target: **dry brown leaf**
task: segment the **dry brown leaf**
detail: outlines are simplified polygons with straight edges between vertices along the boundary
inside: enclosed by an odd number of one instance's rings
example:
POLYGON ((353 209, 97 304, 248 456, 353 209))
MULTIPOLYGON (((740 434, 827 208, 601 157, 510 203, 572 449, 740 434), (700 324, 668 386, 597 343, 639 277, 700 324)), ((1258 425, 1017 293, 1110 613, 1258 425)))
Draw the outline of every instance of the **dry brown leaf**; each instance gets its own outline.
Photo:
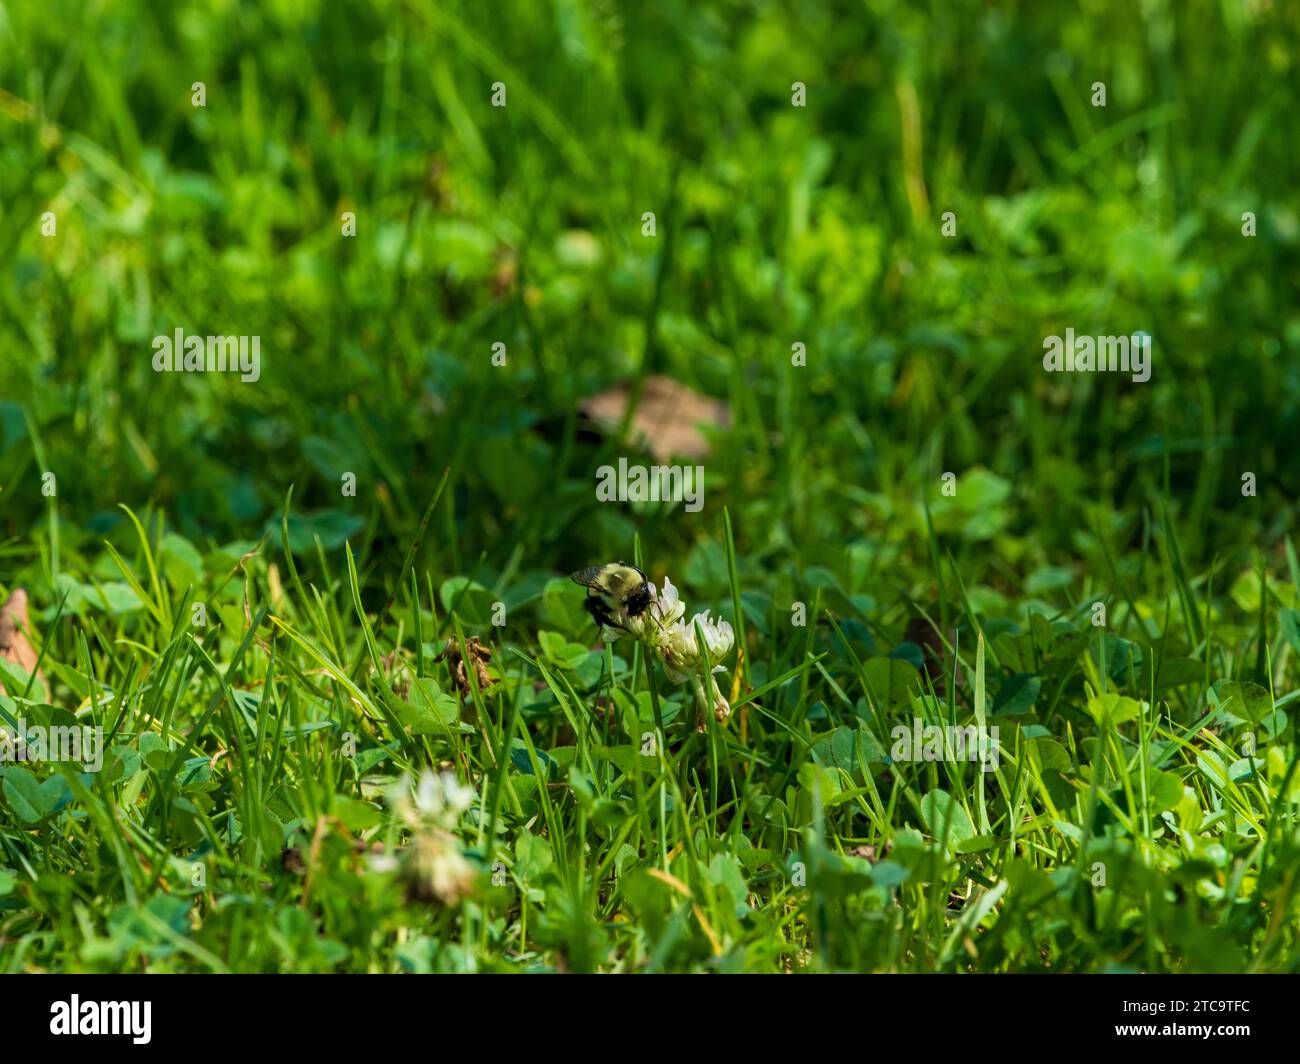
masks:
MULTIPOLYGON (((14 590, 0 608, 0 659, 17 665, 29 673, 35 672, 38 658, 27 637, 28 621, 28 597, 25 589, 19 588, 14 590)), ((46 687, 45 678, 37 672, 37 680, 42 688, 46 687)), ((0 682, 0 694, 6 693, 4 686, 0 682)))
MULTIPOLYGON (((475 675, 480 692, 485 692, 493 682, 488 667, 492 659, 492 648, 471 635, 465 641, 467 654, 475 675)), ((452 670, 454 680, 461 694, 462 699, 469 699, 473 695, 465 663, 461 656, 459 646, 455 639, 451 638, 447 642, 445 648, 434 660, 440 662, 446 660, 452 670)))
MULTIPOLYGON (((699 426, 726 428, 731 423, 727 403, 708 397, 666 376, 650 376, 645 379, 641 396, 631 420, 630 433, 636 442, 645 446, 657 461, 666 461, 673 457, 697 459, 707 456, 711 445, 699 426)), ((623 384, 583 400, 579 408, 606 434, 617 431, 626 413, 632 386, 623 384)))

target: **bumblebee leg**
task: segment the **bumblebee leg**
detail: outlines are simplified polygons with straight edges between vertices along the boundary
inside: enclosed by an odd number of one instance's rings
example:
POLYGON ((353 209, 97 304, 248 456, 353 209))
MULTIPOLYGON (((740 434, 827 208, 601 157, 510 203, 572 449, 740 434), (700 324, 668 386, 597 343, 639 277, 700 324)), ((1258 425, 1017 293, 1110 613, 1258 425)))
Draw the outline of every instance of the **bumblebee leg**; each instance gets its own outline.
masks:
POLYGON ((596 624, 602 626, 620 629, 626 631, 627 629, 615 621, 609 608, 599 596, 590 595, 584 599, 584 605, 596 624))

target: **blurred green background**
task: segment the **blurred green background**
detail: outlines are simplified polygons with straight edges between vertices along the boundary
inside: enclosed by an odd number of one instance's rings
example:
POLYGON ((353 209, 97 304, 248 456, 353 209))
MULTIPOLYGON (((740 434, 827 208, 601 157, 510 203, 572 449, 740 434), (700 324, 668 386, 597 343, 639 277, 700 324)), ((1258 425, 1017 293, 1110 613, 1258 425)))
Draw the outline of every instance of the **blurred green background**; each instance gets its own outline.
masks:
POLYGON ((1098 535, 1137 548, 1166 494, 1190 565, 1274 541, 1291 523, 1300 482, 1300 342, 1296 4, 1263 2, 909 3, 867 2, 150 3, 0 3, 0 573, 38 588, 127 529, 122 502, 203 544, 255 542, 294 487, 295 543, 335 548, 352 535, 394 572, 444 468, 453 472, 424 560, 497 586, 631 552, 635 532, 659 567, 686 556, 701 590, 718 587, 720 508, 730 507, 747 569, 829 566, 851 593, 929 572, 923 500, 946 547, 988 584, 1079 559, 1104 569, 1098 535), (706 460, 705 511, 595 504, 595 467, 634 451, 589 432, 576 407, 582 396, 659 372, 730 403, 733 418, 706 460), (1153 379, 1043 373, 1042 337, 1065 331, 1154 335, 1153 379), (151 338, 175 330, 261 336, 260 382, 151 371, 151 338), (958 500, 938 494, 943 471, 962 478, 958 500), (1241 472, 1258 475, 1259 498, 1241 498, 1241 472), (342 472, 358 474, 357 498, 340 497, 342 472), (1242 237, 1242 211, 1256 212, 1258 236, 1242 237), (340 235, 342 212, 356 212, 357 236, 340 235), (806 343, 807 367, 791 366, 791 343, 806 343), (942 212, 956 213, 956 237, 940 235, 942 212), (791 106, 792 83, 805 83, 807 107, 791 106), (57 474, 57 497, 40 493, 45 471, 57 474), (643 212, 656 212, 656 237, 642 236, 643 212), (507 366, 490 363, 496 341, 507 344, 507 366), (192 83, 202 81, 207 106, 191 106, 192 83), (1108 106, 1089 102, 1100 80, 1108 106))

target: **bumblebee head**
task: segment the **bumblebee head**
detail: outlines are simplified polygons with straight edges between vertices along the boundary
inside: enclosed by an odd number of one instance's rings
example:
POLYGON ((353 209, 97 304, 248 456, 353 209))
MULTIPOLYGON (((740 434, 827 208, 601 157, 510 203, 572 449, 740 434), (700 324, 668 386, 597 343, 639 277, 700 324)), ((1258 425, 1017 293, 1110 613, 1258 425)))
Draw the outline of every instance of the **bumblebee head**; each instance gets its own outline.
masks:
POLYGON ((655 599, 655 590, 654 585, 646 581, 633 589, 624 600, 626 613, 630 616, 638 616, 646 610, 655 599))

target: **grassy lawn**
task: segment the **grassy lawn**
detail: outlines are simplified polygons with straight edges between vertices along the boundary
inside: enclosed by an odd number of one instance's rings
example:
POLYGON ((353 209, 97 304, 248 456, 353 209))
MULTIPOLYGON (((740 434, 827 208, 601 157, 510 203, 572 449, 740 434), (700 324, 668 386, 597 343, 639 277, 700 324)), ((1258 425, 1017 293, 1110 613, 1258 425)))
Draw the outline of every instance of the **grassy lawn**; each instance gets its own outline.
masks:
POLYGON ((0 4, 0 603, 0 966, 0 972, 465 972, 474 971, 1271 972, 1300 970, 1300 569, 1292 529, 1300 496, 1300 202, 1296 147, 1300 37, 1293 7, 1246 0, 1099 0, 1086 4, 685 0, 152 2, 0 4), (570 572, 619 560, 645 571, 655 604, 603 638, 570 572), (1051 337, 1149 343, 1145 372, 1048 371, 1051 337), (697 493, 670 502, 635 498, 624 472, 671 465, 697 493), (209 337, 230 337, 239 371, 208 369, 209 337))

